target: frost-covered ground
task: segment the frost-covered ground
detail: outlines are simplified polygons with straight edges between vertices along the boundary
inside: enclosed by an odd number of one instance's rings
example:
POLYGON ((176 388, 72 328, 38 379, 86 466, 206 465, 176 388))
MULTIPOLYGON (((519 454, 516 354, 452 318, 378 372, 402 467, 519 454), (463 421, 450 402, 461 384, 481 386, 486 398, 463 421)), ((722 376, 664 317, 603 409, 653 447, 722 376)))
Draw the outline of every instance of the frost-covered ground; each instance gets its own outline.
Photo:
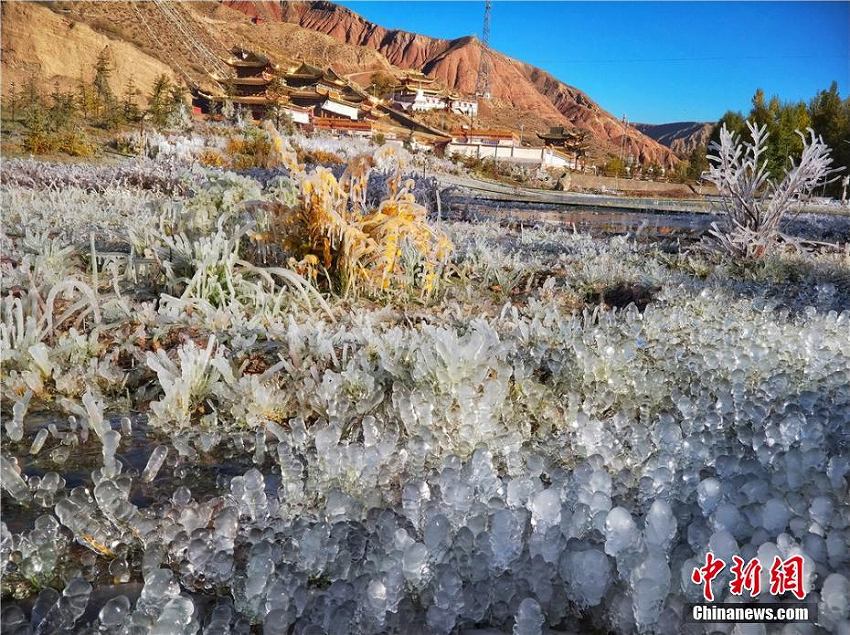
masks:
MULTIPOLYGON (((262 201, 298 206, 299 192, 288 178, 237 176, 159 159, 108 168, 6 164, 3 169, 2 302, 3 518, 1 546, 4 633, 451 633, 485 627, 525 635, 546 632, 780 632, 780 627, 684 624, 684 604, 702 597, 690 575, 710 551, 723 560, 804 556, 808 602, 819 605, 819 624, 789 626, 781 633, 850 632, 850 251, 774 256, 758 263, 735 264, 695 251, 542 228, 511 229, 491 224, 446 224, 456 249, 434 292, 342 297, 288 268, 286 251, 257 239, 270 221, 262 201)), ((718 599, 731 602, 728 567, 713 583, 718 599)), ((386 193, 370 183, 370 200, 386 193)))

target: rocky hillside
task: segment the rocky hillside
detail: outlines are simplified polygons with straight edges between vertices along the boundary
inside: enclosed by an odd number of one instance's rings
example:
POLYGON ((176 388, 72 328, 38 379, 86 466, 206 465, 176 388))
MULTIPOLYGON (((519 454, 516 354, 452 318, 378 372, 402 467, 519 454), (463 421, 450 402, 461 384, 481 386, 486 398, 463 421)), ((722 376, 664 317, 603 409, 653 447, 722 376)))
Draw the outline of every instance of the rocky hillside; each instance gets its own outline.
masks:
POLYGON ((708 122, 675 122, 663 124, 635 124, 636 128, 651 138, 668 147, 678 156, 682 158, 688 157, 697 146, 707 146, 715 124, 708 122))
POLYGON ((5 93, 13 82, 20 88, 31 76, 36 78, 48 92, 56 84, 68 88, 74 86, 82 73, 90 73, 100 52, 107 47, 114 62, 114 70, 111 80, 112 89, 119 94, 123 91, 128 80, 132 78, 137 87, 147 93, 157 76, 164 73, 172 78, 173 70, 165 63, 146 53, 122 38, 100 32, 71 18, 67 13, 53 11, 39 4, 27 2, 2 2, 1 38, 2 42, 2 88, 5 93))
MULTIPOLYGON (((597 157, 619 153, 621 147, 644 163, 674 164, 677 158, 669 149, 649 138, 633 127, 624 124, 597 104, 585 93, 560 81, 545 71, 491 50, 491 91, 494 98, 488 108, 482 108, 482 119, 488 119, 496 124, 523 124, 527 132, 540 131, 552 125, 582 128, 589 132, 592 149, 597 157)), ((439 39, 400 30, 390 30, 366 20, 349 9, 324 1, 283 3, 242 0, 224 0, 224 4, 250 15, 280 15, 282 20, 330 36, 341 42, 378 51, 393 65, 399 68, 419 70, 438 79, 449 88, 468 94, 474 94, 480 58, 484 49, 476 37, 465 37, 452 40, 439 39)))

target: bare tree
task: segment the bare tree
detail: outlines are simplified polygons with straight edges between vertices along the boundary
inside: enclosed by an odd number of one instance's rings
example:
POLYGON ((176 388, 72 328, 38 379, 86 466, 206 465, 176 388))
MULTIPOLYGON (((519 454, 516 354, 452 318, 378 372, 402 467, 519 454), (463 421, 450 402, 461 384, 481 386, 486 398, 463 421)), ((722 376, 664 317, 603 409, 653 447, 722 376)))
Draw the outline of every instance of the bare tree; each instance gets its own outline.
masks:
POLYGON ((799 202, 807 199, 817 187, 835 180, 831 176, 843 168, 831 169, 830 149, 812 129, 808 129, 809 139, 802 132, 796 131, 803 141, 803 149, 799 162, 789 157, 789 165, 782 180, 778 182, 767 171, 767 128, 747 121, 752 141, 742 140, 724 125, 720 132, 720 140, 711 144, 708 158, 711 164, 704 177, 718 187, 724 220, 720 226, 715 223, 710 233, 721 248, 731 255, 753 258, 762 257, 780 238, 779 228, 784 216, 792 212, 799 202))

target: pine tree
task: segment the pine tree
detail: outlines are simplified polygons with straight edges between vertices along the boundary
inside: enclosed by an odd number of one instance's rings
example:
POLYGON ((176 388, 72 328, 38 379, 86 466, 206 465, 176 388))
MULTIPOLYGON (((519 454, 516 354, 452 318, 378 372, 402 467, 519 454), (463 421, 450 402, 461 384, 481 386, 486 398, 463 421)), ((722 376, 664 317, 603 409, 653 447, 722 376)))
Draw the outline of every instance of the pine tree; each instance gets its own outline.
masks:
MULTIPOLYGON (((836 164, 845 168, 844 174, 850 174, 850 96, 842 101, 836 81, 832 83, 829 89, 819 91, 809 104, 808 110, 811 121, 811 126, 833 150, 833 156, 836 164)), ((836 183, 828 190, 835 195, 840 195, 840 186, 836 183)))
POLYGON ((136 100, 141 93, 136 86, 132 77, 130 77, 125 87, 122 105, 122 113, 125 120, 129 122, 133 122, 138 121, 141 117, 141 112, 136 100))
POLYGON ((762 89, 758 87, 751 101, 752 105, 749 120, 758 126, 770 126, 772 118, 769 107, 765 101, 765 95, 762 89))
POLYGON ((95 63, 93 85, 96 102, 96 115, 105 127, 112 127, 118 122, 117 101, 108 82, 112 76, 113 69, 108 46, 99 53, 95 63))
POLYGON ((170 98, 172 90, 172 85, 167 75, 163 74, 156 78, 151 93, 148 98, 148 112, 152 122, 155 127, 164 127, 167 123, 168 117, 170 110, 170 98))
POLYGON ((843 109, 837 83, 833 81, 829 89, 819 91, 810 104, 810 111, 812 126, 828 143, 837 141, 845 125, 843 109))
POLYGON ((77 107, 81 112, 85 121, 89 121, 89 116, 93 113, 94 107, 92 97, 92 93, 89 86, 84 77, 82 70, 81 70, 77 85, 76 97, 77 107))
POLYGON ((24 87, 22 96, 24 112, 24 123, 28 128, 42 130, 46 127, 46 114, 39 87, 35 75, 30 75, 24 87))
POLYGON ((50 107, 48 112, 49 124, 54 131, 65 127, 70 124, 75 115, 76 107, 73 93, 60 90, 58 82, 55 82, 53 90, 50 95, 51 102, 50 107))
POLYGON ((16 84, 13 80, 11 83, 10 81, 9 98, 8 103, 9 101, 11 119, 12 121, 16 120, 17 114, 18 105, 19 97, 16 84))
POLYGON ((691 179, 698 181, 701 179, 703 173, 710 167, 707 158, 707 150, 705 145, 699 143, 689 155, 687 176, 691 179))

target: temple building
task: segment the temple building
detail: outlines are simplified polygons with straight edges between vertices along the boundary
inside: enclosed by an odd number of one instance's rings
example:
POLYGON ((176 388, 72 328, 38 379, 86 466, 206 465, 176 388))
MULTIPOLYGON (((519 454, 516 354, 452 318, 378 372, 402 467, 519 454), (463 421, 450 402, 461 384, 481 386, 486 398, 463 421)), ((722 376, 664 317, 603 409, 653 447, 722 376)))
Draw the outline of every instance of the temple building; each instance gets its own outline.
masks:
POLYGON ((421 112, 435 110, 449 110, 472 117, 477 116, 478 106, 477 100, 450 93, 440 88, 436 84, 435 79, 418 72, 410 72, 401 80, 401 84, 393 90, 392 97, 393 105, 407 112, 421 112))
POLYGON ((587 152, 586 133, 582 130, 569 131, 560 126, 550 128, 549 133, 536 134, 544 143, 546 147, 559 149, 568 154, 573 155, 576 165, 585 157, 587 152))
MULTIPOLYGON (((384 139, 407 143, 412 147, 442 150, 451 140, 447 134, 416 120, 409 110, 400 109, 368 94, 339 75, 331 68, 322 68, 300 61, 284 70, 262 55, 237 47, 225 61, 233 70, 232 76, 218 81, 223 89, 210 95, 197 88, 193 92, 193 105, 202 113, 213 114, 220 112, 226 102, 240 106, 255 119, 271 118, 279 124, 285 117, 308 130, 322 131, 333 135, 370 137, 380 132, 384 139)), ((434 80, 423 75, 411 74, 406 83, 411 87, 415 81, 432 87, 434 80)), ((473 103, 458 96, 450 96, 456 103, 455 107, 469 111, 473 103)), ((441 108, 450 107, 446 94, 440 93, 441 108)), ((436 95, 436 89, 429 88, 436 95)))
POLYGON ((502 129, 481 129, 464 128, 452 130, 451 135, 453 142, 462 144, 512 146, 519 146, 519 137, 514 131, 502 129))
POLYGON ((288 97, 291 102, 302 107, 311 108, 317 117, 343 118, 355 121, 361 118, 373 110, 373 104, 364 92, 355 88, 331 69, 322 69, 302 62, 299 66, 292 68, 283 74, 282 78, 289 90, 288 97))
POLYGON ((520 144, 518 135, 511 130, 489 129, 477 129, 464 127, 451 132, 452 139, 445 149, 446 156, 470 157, 480 160, 491 160, 495 162, 511 163, 552 168, 564 168, 573 166, 575 161, 555 147, 525 147, 520 144))

